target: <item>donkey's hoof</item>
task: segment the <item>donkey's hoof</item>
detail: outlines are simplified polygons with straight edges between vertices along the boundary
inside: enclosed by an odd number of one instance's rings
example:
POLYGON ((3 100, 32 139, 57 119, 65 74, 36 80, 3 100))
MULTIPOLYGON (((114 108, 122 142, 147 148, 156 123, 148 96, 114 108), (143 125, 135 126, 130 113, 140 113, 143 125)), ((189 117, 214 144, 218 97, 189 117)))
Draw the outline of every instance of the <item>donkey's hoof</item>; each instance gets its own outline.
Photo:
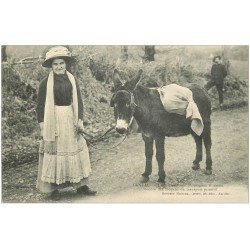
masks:
POLYGON ((147 183, 149 181, 149 177, 142 176, 140 182, 141 183, 147 183))
POLYGON ((165 184, 165 179, 161 178, 159 178, 158 181, 158 183, 163 184, 165 184))
POLYGON ((192 169, 196 171, 199 170, 200 170, 200 165, 198 164, 193 164, 192 169))
POLYGON ((204 172, 205 175, 211 175, 212 174, 212 170, 210 169, 206 169, 204 172))

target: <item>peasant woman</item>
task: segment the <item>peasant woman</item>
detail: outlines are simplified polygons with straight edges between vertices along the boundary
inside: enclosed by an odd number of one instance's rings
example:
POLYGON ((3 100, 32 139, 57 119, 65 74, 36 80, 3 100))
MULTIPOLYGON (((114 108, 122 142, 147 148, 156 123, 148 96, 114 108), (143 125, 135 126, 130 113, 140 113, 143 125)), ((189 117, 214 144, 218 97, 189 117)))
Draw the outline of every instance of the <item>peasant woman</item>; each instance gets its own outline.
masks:
POLYGON ((83 129, 83 105, 80 90, 74 76, 66 70, 66 65, 74 60, 69 50, 63 46, 57 46, 50 49, 46 54, 46 58, 42 65, 43 67, 52 68, 48 76, 40 84, 38 93, 37 116, 41 131, 42 139, 39 150, 39 164, 37 184, 37 189, 43 193, 51 193, 51 200, 59 200, 61 195, 59 191, 62 188, 71 186, 77 189, 77 193, 85 195, 95 195, 96 191, 91 190, 88 186, 88 177, 91 173, 91 169, 88 149, 85 139, 76 132, 83 129))

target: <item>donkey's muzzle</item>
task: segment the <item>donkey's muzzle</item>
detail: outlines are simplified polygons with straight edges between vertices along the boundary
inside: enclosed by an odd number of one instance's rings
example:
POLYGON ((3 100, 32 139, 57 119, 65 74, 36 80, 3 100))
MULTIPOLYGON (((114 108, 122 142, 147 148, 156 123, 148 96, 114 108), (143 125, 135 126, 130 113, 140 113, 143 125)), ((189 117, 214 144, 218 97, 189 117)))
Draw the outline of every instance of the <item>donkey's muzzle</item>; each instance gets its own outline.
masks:
POLYGON ((128 124, 125 120, 119 119, 118 118, 117 123, 115 128, 118 133, 123 134, 127 131, 128 127, 128 124))
POLYGON ((116 128, 116 131, 121 134, 124 134, 126 131, 126 129, 124 128, 116 128))

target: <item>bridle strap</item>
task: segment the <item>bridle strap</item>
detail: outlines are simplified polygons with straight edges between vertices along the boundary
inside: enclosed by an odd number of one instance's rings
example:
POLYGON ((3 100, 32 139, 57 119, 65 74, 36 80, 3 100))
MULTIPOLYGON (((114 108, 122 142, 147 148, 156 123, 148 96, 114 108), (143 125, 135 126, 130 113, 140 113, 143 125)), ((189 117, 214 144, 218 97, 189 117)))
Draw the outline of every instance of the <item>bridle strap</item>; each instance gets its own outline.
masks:
POLYGON ((134 119, 134 118, 133 114, 132 116, 129 123, 128 127, 129 129, 131 125, 134 119))
POLYGON ((134 119, 135 108, 138 107, 139 107, 135 102, 134 94, 131 92, 127 90, 125 91, 128 92, 130 95, 130 107, 132 111, 132 115, 130 121, 128 125, 128 129, 129 129, 134 119))
POLYGON ((128 128, 129 129, 133 122, 134 118, 135 108, 139 106, 135 103, 135 99, 134 96, 132 92, 128 91, 129 92, 131 97, 130 100, 130 105, 132 112, 132 116, 129 123, 128 128))
POLYGON ((134 94, 132 92, 128 91, 129 92, 131 97, 130 100, 130 105, 133 112, 134 114, 134 111, 135 107, 139 107, 138 106, 135 102, 134 94))

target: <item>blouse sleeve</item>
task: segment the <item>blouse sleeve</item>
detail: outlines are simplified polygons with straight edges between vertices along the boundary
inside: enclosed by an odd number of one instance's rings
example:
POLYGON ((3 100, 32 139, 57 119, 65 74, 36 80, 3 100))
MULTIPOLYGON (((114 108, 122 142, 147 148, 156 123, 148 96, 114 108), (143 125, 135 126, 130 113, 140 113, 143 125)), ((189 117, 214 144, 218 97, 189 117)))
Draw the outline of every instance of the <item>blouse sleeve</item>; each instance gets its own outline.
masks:
POLYGON ((83 103, 81 94, 79 85, 77 79, 76 81, 77 94, 78 102, 78 119, 84 120, 83 119, 83 103))
POLYGON ((47 78, 42 80, 39 86, 38 92, 37 105, 36 110, 38 123, 40 123, 44 121, 44 113, 46 97, 47 85, 47 78))

